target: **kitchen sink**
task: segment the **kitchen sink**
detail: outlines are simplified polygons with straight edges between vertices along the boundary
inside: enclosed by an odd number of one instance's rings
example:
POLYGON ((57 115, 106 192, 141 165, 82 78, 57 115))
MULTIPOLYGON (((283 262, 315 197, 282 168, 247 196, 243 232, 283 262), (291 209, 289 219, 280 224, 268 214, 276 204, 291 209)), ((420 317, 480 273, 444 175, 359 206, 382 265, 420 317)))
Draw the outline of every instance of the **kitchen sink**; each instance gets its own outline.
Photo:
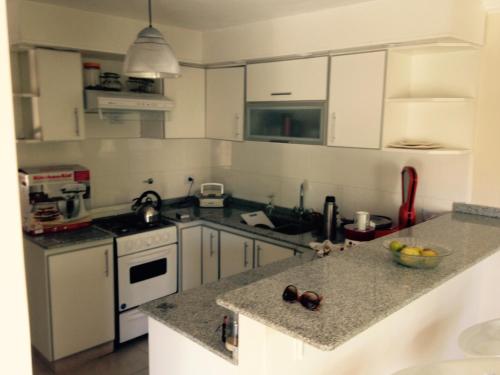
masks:
MULTIPOLYGON (((275 232, 291 235, 296 235, 306 233, 314 230, 316 227, 315 222, 279 216, 274 216, 269 216, 269 218, 275 227, 274 230, 263 225, 257 225, 256 227, 266 228, 270 229, 275 232)), ((243 220, 242 224, 246 224, 243 220)))

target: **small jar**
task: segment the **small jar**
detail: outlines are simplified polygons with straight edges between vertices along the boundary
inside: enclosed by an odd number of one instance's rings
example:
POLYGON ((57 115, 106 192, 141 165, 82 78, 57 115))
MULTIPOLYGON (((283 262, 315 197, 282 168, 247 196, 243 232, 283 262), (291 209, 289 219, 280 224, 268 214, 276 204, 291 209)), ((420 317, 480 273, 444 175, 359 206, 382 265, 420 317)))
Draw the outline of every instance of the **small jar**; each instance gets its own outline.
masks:
POLYGON ((104 90, 115 91, 121 91, 122 89, 122 84, 120 81, 120 74, 110 72, 106 72, 101 75, 101 85, 104 90))
POLYGON ((93 62, 87 62, 83 64, 84 72, 84 82, 85 88, 90 89, 95 89, 99 88, 100 84, 100 64, 93 62))

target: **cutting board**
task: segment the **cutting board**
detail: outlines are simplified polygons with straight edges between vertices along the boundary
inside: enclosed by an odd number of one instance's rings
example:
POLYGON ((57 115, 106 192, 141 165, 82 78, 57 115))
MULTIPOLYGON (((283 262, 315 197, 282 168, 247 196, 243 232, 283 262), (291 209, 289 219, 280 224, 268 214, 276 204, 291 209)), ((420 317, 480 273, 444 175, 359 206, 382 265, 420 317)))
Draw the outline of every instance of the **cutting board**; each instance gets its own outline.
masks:
POLYGON ((241 217, 249 226, 264 225, 270 228, 274 229, 275 227, 273 224, 263 211, 258 211, 254 212, 242 214, 241 213, 241 217))

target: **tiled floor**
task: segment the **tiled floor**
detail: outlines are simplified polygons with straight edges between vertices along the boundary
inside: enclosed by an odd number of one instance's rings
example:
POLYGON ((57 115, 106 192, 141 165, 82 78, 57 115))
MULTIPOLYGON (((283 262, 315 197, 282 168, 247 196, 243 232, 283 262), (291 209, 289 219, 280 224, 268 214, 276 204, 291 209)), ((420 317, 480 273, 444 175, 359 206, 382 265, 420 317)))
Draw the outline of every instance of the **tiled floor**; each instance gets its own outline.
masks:
MULTIPOLYGON (((148 375, 148 346, 147 337, 144 337, 125 344, 118 350, 112 353, 92 361, 86 364, 81 367, 65 373, 73 375, 148 375)), ((54 375, 54 373, 42 363, 38 360, 33 358, 33 375, 54 375)))

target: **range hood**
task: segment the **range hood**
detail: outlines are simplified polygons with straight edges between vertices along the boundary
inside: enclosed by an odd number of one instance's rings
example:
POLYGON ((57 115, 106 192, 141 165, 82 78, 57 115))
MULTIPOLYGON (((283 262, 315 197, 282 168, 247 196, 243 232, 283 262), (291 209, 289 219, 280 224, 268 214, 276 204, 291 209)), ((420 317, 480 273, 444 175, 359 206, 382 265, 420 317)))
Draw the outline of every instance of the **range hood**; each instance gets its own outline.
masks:
POLYGON ((129 92, 118 92, 98 90, 85 90, 85 111, 88 113, 98 113, 101 119, 118 119, 125 120, 127 115, 132 115, 132 119, 136 119, 138 114, 143 118, 149 118, 153 120, 159 119, 164 113, 174 109, 174 102, 162 95, 158 94, 139 93, 129 92))

